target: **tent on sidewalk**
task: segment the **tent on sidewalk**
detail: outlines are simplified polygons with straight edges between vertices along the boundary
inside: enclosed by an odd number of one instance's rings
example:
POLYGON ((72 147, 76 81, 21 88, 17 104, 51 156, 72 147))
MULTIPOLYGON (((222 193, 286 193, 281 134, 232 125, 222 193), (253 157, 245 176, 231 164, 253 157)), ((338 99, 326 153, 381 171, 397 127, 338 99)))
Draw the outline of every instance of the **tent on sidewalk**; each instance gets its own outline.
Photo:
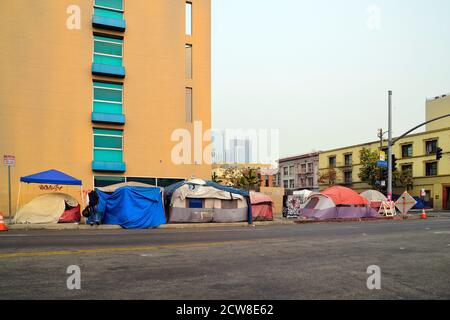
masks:
POLYGON ((80 187, 80 196, 82 200, 82 181, 57 170, 49 170, 43 172, 37 173, 29 176, 21 177, 19 186, 16 209, 16 214, 14 220, 15 223, 39 223, 78 222, 81 218, 81 207, 75 198, 69 195, 61 193, 48 193, 37 197, 30 202, 21 209, 20 204, 21 187, 23 183, 28 184, 37 184, 60 185, 80 187), (45 209, 47 205, 48 209, 45 209))
POLYGON ((273 203, 272 199, 268 196, 262 193, 254 192, 250 192, 250 196, 252 208, 252 213, 253 221, 273 221, 273 203))
POLYGON ((380 192, 376 190, 369 190, 362 192, 360 195, 365 198, 369 201, 371 207, 376 210, 379 211, 380 208, 383 202, 388 201, 387 197, 380 192))
POLYGON ((123 182, 125 183, 120 183, 104 187, 98 188, 96 189, 106 193, 112 193, 119 189, 119 188, 126 187, 141 187, 148 188, 155 187, 155 186, 139 182, 123 182))
POLYGON ((165 188, 166 198, 166 206, 169 222, 174 223, 199 222, 243 222, 245 221, 252 222, 252 211, 249 192, 224 186, 210 181, 196 179, 194 180, 180 182, 165 188))
POLYGON ((78 222, 81 220, 80 207, 77 200, 69 195, 61 193, 46 193, 38 196, 21 208, 15 215, 13 222, 19 224, 45 224, 68 223, 78 222))
MULTIPOLYGON (((166 223, 164 211, 162 190, 158 187, 141 187, 125 186, 117 189, 111 193, 107 193, 100 190, 96 190, 99 197, 99 201, 96 210, 102 217, 102 224, 119 225, 125 229, 143 229, 154 228, 166 223)), ((88 218, 88 223, 90 223, 92 218, 88 218)))
POLYGON ((299 219, 313 219, 317 220, 340 219, 369 218, 375 218, 379 216, 377 212, 369 206, 369 201, 354 191, 348 188, 337 186, 328 189, 318 194, 312 194, 307 201, 304 207, 300 211, 299 219))

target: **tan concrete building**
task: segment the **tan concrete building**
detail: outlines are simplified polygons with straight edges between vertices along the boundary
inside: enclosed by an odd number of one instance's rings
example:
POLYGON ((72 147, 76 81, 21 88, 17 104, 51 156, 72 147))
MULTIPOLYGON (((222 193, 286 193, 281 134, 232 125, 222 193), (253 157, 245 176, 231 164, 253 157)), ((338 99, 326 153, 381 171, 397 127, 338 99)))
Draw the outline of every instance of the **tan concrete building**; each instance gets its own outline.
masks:
MULTIPOLYGON (((57 169, 82 180, 86 189, 127 180, 140 181, 164 186, 192 176, 206 179, 211 177, 210 159, 197 159, 178 165, 172 160, 172 150, 180 141, 172 141, 172 133, 178 129, 186 129, 193 135, 195 122, 201 122, 201 129, 196 128, 201 135, 211 127, 211 0, 57 0, 3 0, 0 7, 0 38, 3 43, 0 66, 0 158, 5 154, 16 156, 16 165, 12 169, 12 191, 14 204, 20 177, 50 169, 57 169)), ((6 166, 0 168, 0 211, 7 212, 7 191, 6 166)), ((197 146, 192 135, 191 153, 197 146)))
MULTIPOLYGON (((446 114, 450 114, 450 94, 446 94, 448 95, 444 95, 429 99, 427 99, 426 104, 426 121, 429 121, 438 117, 442 116, 446 114)), ((428 124, 426 128, 427 131, 437 130, 441 129, 450 128, 450 117, 428 124)))

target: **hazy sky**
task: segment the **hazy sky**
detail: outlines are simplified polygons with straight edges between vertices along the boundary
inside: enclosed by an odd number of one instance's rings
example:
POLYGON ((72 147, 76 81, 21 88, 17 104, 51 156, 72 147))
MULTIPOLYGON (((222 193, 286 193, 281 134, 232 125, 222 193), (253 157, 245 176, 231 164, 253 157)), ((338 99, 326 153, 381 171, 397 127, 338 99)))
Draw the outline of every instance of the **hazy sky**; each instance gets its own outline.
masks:
POLYGON ((213 126, 217 128, 280 128, 280 156, 285 156, 355 144, 377 139, 377 128, 387 128, 387 90, 394 90, 394 136, 425 120, 425 99, 450 92, 450 0, 308 0, 212 0, 213 8, 212 42, 213 46, 213 126))

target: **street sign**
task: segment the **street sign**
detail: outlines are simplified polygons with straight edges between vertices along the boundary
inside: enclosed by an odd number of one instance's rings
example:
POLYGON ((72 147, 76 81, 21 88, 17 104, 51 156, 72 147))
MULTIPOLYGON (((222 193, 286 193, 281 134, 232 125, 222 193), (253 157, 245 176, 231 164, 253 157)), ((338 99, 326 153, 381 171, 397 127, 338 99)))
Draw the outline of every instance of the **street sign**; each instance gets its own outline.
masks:
POLYGON ((425 197, 426 195, 426 190, 425 189, 421 189, 421 197, 425 197))
POLYGON ((15 156, 9 155, 4 155, 4 159, 3 160, 4 166, 14 166, 15 164, 15 156))
POLYGON ((403 215, 407 214, 416 204, 417 202, 414 198, 405 191, 402 195, 395 203, 395 205, 403 215))
POLYGON ((377 160, 377 165, 378 167, 387 168, 388 166, 388 165, 387 161, 383 161, 379 160, 378 162, 377 160))

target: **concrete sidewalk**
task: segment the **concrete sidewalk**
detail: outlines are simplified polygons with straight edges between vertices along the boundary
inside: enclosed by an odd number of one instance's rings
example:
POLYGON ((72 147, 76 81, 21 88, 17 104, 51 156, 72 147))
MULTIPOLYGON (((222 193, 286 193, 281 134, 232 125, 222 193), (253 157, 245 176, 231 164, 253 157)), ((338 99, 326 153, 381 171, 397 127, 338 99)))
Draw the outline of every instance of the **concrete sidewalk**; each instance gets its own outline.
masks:
MULTIPOLYGON (((282 219, 280 218, 273 221, 257 221, 250 225, 246 222, 226 223, 196 223, 174 224, 161 225, 158 229, 170 229, 209 228, 238 227, 260 226, 279 225, 293 224, 295 220, 282 219)), ((80 224, 74 223, 76 224, 14 224, 8 225, 9 230, 109 230, 122 229, 119 225, 108 225, 92 226, 84 224, 80 224)))

